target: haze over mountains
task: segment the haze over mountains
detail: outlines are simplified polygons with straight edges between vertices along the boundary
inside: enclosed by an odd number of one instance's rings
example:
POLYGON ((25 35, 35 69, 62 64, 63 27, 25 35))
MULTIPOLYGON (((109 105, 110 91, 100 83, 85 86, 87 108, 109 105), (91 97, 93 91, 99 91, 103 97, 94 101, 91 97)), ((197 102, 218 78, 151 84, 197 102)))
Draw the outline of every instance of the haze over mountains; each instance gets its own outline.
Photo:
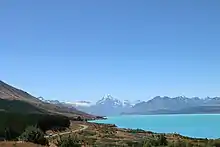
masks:
POLYGON ((84 106, 76 106, 76 108, 82 111, 86 112, 90 114, 97 115, 106 116, 119 115, 123 112, 125 112, 127 111, 135 105, 137 103, 133 103, 127 100, 120 101, 120 100, 115 98, 108 94, 94 104, 90 104, 92 105, 86 107, 84 106))
POLYGON ((113 97, 109 94, 106 95, 95 103, 94 104, 90 102, 86 101, 67 102, 60 102, 56 100, 46 100, 40 97, 39 99, 44 100, 42 101, 46 102, 59 105, 64 105, 67 107, 72 107, 89 114, 101 116, 106 116, 119 115, 123 112, 127 111, 135 105, 135 104, 141 102, 139 101, 131 102, 127 100, 120 101, 120 100, 113 97))
POLYGON ((96 115, 107 116, 119 115, 124 114, 143 114, 141 115, 148 114, 181 114, 214 113, 220 113, 220 97, 209 98, 209 97, 205 98, 201 98, 197 97, 190 98, 182 96, 172 98, 170 97, 164 96, 166 97, 157 96, 150 100, 146 101, 142 101, 138 100, 134 102, 133 103, 127 100, 122 101, 113 97, 110 95, 106 95, 94 104, 90 102, 85 101, 81 101, 69 103, 65 103, 65 105, 69 105, 69 107, 73 107, 90 114, 96 115))
MULTIPOLYGON (((189 98, 182 96, 172 98, 165 96, 166 97, 157 96, 150 100, 146 101, 141 101, 139 100, 132 102, 125 100, 122 101, 111 96, 110 94, 106 95, 94 104, 90 102, 86 101, 68 102, 61 102, 57 100, 47 100, 42 97, 37 98, 19 89, 13 87, 9 85, 2 81, 0 81, 0 98, 2 102, 10 100, 11 101, 20 101, 26 105, 28 105, 27 107, 34 111, 48 113, 62 114, 68 116, 74 116, 93 117, 93 115, 106 116, 110 116, 124 114, 182 114, 187 113, 185 114, 192 113, 220 113, 220 97, 216 97, 212 98, 209 97, 205 98, 201 98, 197 97, 189 98)), ((8 112, 5 107, 0 109, 8 112)))
POLYGON ((122 101, 115 99, 110 96, 103 98, 94 105, 89 106, 85 107, 75 107, 78 109, 86 112, 92 114, 108 116, 114 115, 127 114, 184 114, 205 113, 220 113, 220 97, 208 98, 204 98, 204 99, 196 97, 192 98, 189 98, 181 96, 172 98, 168 97, 162 97, 158 96, 148 101, 137 101, 137 103, 133 103, 133 104, 128 101, 122 101))
POLYGON ((137 104, 128 111, 123 113, 124 114, 188 114, 207 113, 220 113, 220 97, 209 98, 209 97, 203 99, 197 97, 189 98, 181 96, 172 98, 165 96, 167 97, 162 97, 158 96, 146 102, 142 102, 137 104))

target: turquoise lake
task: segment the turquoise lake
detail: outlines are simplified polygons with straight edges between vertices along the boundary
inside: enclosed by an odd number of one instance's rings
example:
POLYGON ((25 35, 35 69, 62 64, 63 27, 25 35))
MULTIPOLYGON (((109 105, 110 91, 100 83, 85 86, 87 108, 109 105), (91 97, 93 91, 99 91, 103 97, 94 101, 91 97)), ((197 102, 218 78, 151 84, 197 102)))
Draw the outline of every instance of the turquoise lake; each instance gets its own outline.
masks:
POLYGON ((207 114, 201 115, 203 114, 196 114, 190 115, 186 114, 188 115, 126 115, 122 116, 108 117, 108 119, 104 120, 97 120, 94 122, 101 123, 114 124, 118 126, 120 128, 125 128, 138 129, 136 128, 162 133, 178 133, 185 136, 200 138, 220 138, 220 115, 218 114, 207 114))

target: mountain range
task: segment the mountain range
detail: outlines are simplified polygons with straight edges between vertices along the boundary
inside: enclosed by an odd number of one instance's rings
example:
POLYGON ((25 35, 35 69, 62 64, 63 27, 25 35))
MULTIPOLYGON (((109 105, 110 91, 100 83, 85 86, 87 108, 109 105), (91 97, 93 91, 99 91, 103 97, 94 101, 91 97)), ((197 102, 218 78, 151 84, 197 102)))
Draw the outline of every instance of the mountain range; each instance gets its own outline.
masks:
POLYGON ((201 98, 197 97, 189 98, 182 96, 172 98, 167 96, 163 97, 159 96, 157 96, 152 99, 146 102, 142 102, 137 104, 134 106, 128 111, 123 113, 124 114, 188 114, 207 113, 220 113, 220 97, 216 97, 210 98, 209 97, 205 98, 201 98))
MULTIPOLYGON (((87 101, 65 102, 61 102, 57 100, 47 100, 42 97, 37 98, 31 95, 26 92, 16 88, 7 84, 0 80, 0 100, 17 100, 29 103, 30 105, 35 107, 33 110, 39 109, 40 112, 45 111, 52 113, 58 114, 62 114, 66 116, 81 116, 89 118, 94 117, 94 115, 104 116, 108 116, 124 114, 167 114, 200 113, 220 113, 220 97, 216 97, 210 98, 211 97, 204 98, 194 97, 190 98, 183 96, 174 97, 172 98, 167 96, 161 97, 162 96, 157 96, 147 101, 142 101, 138 100, 133 102, 126 100, 121 101, 121 100, 115 98, 109 94, 104 96, 99 100, 95 104, 87 101)), ((4 110, 1 107, 0 110, 4 110)))
POLYGON ((90 102, 85 101, 81 101, 69 103, 65 103, 65 105, 69 105, 69 107, 73 107, 90 114, 96 115, 107 116, 117 115, 124 114, 122 115, 129 114, 139 114, 143 115, 148 114, 181 114, 214 113, 220 113, 220 97, 215 97, 211 98, 209 97, 205 98, 201 98, 197 97, 190 98, 183 96, 174 97, 172 98, 167 96, 161 97, 162 96, 157 96, 147 101, 142 101, 138 100, 132 103, 130 101, 126 100, 120 101, 121 100, 115 98, 108 94, 99 100, 94 104, 90 102))
POLYGON ((108 116, 119 115, 123 112, 125 112, 132 108, 135 104, 136 103, 131 103, 130 101, 126 100, 120 101, 120 100, 113 97, 109 94, 103 97, 103 98, 99 100, 94 104, 92 104, 86 107, 84 106, 76 106, 77 109, 85 112, 90 114, 102 116, 108 116))
POLYGON ((54 104, 59 105, 63 105, 70 108, 72 107, 77 109, 78 110, 85 112, 92 115, 105 116, 119 115, 123 112, 127 111, 131 108, 137 103, 141 101, 136 101, 133 103, 127 100, 120 101, 120 100, 113 97, 109 94, 108 94, 104 96, 94 104, 88 101, 84 101, 68 102, 61 102, 57 100, 46 100, 41 97, 39 97, 39 99, 45 102, 54 104))

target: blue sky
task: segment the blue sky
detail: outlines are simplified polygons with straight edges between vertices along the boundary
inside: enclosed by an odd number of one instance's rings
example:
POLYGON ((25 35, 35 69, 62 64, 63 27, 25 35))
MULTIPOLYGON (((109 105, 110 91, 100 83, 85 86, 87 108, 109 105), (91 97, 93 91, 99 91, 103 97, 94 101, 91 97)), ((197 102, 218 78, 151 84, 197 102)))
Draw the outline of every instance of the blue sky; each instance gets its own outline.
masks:
POLYGON ((145 100, 158 95, 177 96, 181 95, 206 97, 207 96, 220 96, 220 0, 210 0, 172 0, 166 1, 162 0, 154 1, 140 0, 136 1, 128 0, 113 0, 109 1, 97 0, 92 1, 88 0, 77 0, 79 1, 67 0, 62 1, 54 0, 40 0, 34 1, 26 0, 16 1, 0 0, 0 78, 8 83, 23 89, 36 96, 42 96, 47 99, 57 99, 65 101, 86 100, 95 101, 101 98, 105 94, 110 94, 116 98, 132 100, 138 99, 145 100))

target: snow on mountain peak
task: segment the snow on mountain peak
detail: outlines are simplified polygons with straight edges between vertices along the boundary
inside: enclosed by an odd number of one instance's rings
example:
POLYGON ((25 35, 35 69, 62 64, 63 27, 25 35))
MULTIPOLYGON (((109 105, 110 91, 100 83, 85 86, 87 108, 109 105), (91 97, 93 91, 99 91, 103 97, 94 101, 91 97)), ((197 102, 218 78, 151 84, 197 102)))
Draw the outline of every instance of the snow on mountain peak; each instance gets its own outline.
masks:
POLYGON ((109 100, 115 100, 115 98, 114 98, 109 94, 105 95, 102 99, 109 100))
POLYGON ((108 94, 104 96, 101 100, 97 101, 96 105, 99 105, 102 104, 100 105, 107 104, 109 105, 109 104, 117 106, 122 106, 122 102, 119 100, 113 97, 109 94, 108 94))
POLYGON ((115 107, 131 107, 138 103, 143 102, 139 100, 132 102, 128 100, 120 100, 113 97, 109 94, 108 94, 106 95, 100 100, 96 102, 96 105, 111 105, 115 107))

